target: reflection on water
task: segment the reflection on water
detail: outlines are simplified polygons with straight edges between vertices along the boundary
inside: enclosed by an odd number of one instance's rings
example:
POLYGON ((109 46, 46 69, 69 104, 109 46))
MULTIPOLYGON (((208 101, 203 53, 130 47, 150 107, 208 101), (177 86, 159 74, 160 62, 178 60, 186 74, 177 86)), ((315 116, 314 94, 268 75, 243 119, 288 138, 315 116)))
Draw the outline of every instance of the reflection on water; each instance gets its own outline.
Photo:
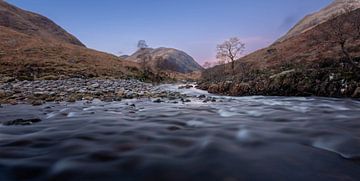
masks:
POLYGON ((257 97, 245 97, 239 98, 219 97, 218 101, 214 103, 193 102, 184 104, 163 103, 159 104, 145 99, 110 103, 100 102, 87 103, 81 102, 70 104, 48 104, 38 107, 25 105, 5 106, 0 109, 0 121, 18 119, 41 118, 42 122, 28 126, 0 126, 0 180, 180 180, 222 180, 226 181, 239 180, 325 180, 360 180, 360 102, 356 100, 317 98, 257 97))

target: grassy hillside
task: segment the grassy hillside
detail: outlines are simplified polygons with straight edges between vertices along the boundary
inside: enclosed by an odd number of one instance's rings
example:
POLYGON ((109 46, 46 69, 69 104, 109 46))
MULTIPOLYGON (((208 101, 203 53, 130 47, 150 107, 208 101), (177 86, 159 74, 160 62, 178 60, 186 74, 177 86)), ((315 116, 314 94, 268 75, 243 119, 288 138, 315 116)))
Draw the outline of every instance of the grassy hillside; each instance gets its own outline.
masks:
MULTIPOLYGON (((211 92, 233 95, 309 95, 325 96, 346 97, 352 97, 355 91, 360 85, 360 74, 359 70, 349 65, 343 55, 340 48, 337 44, 326 43, 318 33, 324 28, 330 28, 331 21, 320 25, 309 31, 255 52, 238 60, 235 67, 235 75, 229 70, 231 65, 221 65, 205 71, 202 76, 202 82, 199 86, 211 92)), ((360 57, 360 40, 353 40, 346 45, 352 57, 360 57)), ((359 18, 360 10, 356 10, 349 14, 344 15, 342 17, 359 18)), ((358 31, 354 29, 349 31, 358 31)), ((360 61, 356 58, 355 61, 360 61)))

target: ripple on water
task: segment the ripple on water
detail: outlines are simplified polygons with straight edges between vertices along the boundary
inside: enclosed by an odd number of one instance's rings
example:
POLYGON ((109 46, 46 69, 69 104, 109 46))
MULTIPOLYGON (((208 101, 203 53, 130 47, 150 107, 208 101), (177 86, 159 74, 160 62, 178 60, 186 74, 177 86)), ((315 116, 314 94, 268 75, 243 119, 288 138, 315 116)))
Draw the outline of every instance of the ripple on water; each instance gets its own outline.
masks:
POLYGON ((339 136, 335 137, 334 136, 330 137, 323 137, 318 139, 314 141, 313 145, 314 147, 336 153, 343 157, 343 158, 350 159, 359 159, 360 157, 360 139, 346 136, 339 136))
POLYGON ((225 96, 220 98, 224 100, 206 105, 192 104, 155 104, 148 100, 126 101, 114 103, 95 102, 86 106, 80 103, 70 104, 54 104, 45 116, 43 108, 24 105, 12 106, 5 106, 1 109, 0 122, 10 116, 15 118, 32 115, 47 119, 40 123, 29 126, 0 127, 0 178, 14 178, 16 174, 20 174, 23 180, 84 180, 94 175, 99 176, 97 180, 107 179, 114 180, 133 178, 144 173, 154 173, 153 180, 180 180, 178 174, 206 181, 202 175, 214 180, 225 180, 230 177, 236 180, 250 180, 255 177, 259 180, 265 180, 271 177, 274 180, 288 180, 298 174, 297 180, 341 180, 345 177, 356 181, 360 177, 359 166, 353 160, 360 158, 360 129, 359 114, 360 104, 347 101, 318 98, 292 98, 258 97, 232 98, 230 102, 225 96), (30 165, 47 169, 36 171, 32 175, 24 171, 30 165), (19 173, 15 171, 7 172, 13 168, 19 168, 19 173), (158 177, 155 173, 160 173, 169 177, 158 177), (31 178, 22 177, 22 173, 29 174, 31 178), (334 177, 327 176, 336 173, 334 177), (312 163, 316 166, 309 167, 312 163))
POLYGON ((231 117, 241 115, 239 113, 231 111, 223 110, 225 109, 220 109, 218 112, 221 117, 231 117))

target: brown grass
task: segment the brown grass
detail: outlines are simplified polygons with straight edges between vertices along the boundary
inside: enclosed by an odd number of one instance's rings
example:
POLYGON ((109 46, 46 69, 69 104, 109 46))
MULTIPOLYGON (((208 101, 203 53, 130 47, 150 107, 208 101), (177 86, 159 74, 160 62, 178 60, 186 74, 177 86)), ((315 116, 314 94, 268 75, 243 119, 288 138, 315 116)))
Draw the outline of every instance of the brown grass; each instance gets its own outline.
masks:
POLYGON ((20 76, 28 76, 38 78, 51 75, 69 77, 80 77, 109 76, 121 78, 135 76, 139 73, 138 64, 131 62, 124 61, 113 55, 85 48, 86 47, 79 46, 50 39, 43 39, 36 37, 26 35, 5 27, 0 27, 0 74, 17 77, 20 76))

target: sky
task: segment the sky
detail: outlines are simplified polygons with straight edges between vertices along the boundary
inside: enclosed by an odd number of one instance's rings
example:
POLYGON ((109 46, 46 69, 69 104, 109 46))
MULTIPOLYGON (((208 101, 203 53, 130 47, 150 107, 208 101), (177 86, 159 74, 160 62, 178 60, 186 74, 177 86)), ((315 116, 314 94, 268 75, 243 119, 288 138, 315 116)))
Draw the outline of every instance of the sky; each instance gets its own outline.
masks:
POLYGON ((193 57, 201 64, 206 61, 215 61, 216 46, 231 37, 239 37, 246 45, 246 54, 267 46, 283 35, 294 25, 306 15, 320 9, 333 1, 331 0, 100 0, 6 0, 21 8, 41 14, 49 18, 78 38, 89 48, 116 54, 132 54, 136 49, 137 42, 144 39, 152 48, 163 47, 177 48, 184 51, 193 57))

